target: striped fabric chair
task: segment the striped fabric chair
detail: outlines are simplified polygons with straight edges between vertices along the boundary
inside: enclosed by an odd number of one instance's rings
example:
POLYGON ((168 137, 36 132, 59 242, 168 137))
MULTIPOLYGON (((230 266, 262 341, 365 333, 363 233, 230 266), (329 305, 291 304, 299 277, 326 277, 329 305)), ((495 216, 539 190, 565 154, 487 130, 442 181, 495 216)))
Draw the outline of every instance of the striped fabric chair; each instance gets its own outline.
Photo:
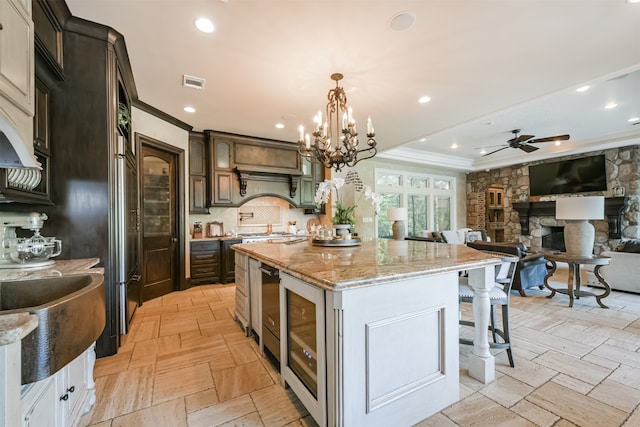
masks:
MULTIPOLYGON (((510 365, 515 367, 512 352, 512 347, 509 332, 509 296, 515 273, 518 258, 508 254, 486 251, 482 251, 490 254, 498 256, 502 258, 502 263, 496 266, 495 285, 489 292, 490 304, 490 321, 489 330, 492 334, 493 342, 489 343, 491 348, 497 348, 506 349, 510 365), (501 309, 502 319, 502 330, 497 327, 496 311, 498 307, 501 309), (498 342, 497 336, 501 337, 503 342, 498 342)), ((473 289, 468 283, 467 277, 459 277, 459 303, 472 303, 474 293, 473 289)), ((469 321, 460 319, 459 324, 466 326, 475 326, 473 321, 469 321)), ((461 338, 459 340, 460 344, 468 344, 473 345, 473 340, 461 338)))

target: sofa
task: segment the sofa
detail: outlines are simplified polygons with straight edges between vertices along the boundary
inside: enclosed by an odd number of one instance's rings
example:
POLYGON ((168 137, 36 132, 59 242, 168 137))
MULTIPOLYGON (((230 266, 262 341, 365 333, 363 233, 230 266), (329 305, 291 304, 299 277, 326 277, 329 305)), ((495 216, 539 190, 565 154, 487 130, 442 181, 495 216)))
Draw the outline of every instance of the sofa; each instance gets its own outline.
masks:
POLYGON ((526 289, 537 287, 540 289, 544 289, 544 279, 547 274, 547 261, 542 254, 527 254, 525 245, 521 243, 512 243, 494 242, 476 241, 474 242, 468 242, 467 246, 478 250, 487 251, 498 252, 516 255, 519 259, 516 269, 512 287, 512 290, 517 290, 521 296, 526 297, 526 289))
MULTIPOLYGON (((621 243, 616 251, 603 251, 599 255, 611 257, 611 261, 609 265, 601 267, 600 274, 606 281, 613 290, 617 290, 636 293, 640 293, 640 241, 629 240, 621 243)), ((593 268, 586 268, 586 284, 590 286, 602 287, 598 280, 593 272, 593 268)))

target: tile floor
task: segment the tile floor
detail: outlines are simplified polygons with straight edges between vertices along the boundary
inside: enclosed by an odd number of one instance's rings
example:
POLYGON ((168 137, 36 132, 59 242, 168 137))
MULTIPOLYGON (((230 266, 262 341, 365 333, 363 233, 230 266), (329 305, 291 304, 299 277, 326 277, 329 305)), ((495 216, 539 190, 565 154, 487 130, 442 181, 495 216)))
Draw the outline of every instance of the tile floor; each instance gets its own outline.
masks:
MULTIPOLYGON (((277 373, 259 353, 259 348, 253 339, 246 338, 232 316, 235 288, 232 284, 199 286, 149 301, 137 311, 129 334, 117 355, 97 360, 95 370, 97 403, 82 419, 82 426, 108 427, 253 426, 312 426, 317 425, 294 395, 280 386, 277 373)), ((467 375, 466 364, 470 346, 461 346, 460 373, 460 401, 418 424, 419 427, 439 426, 640 426, 640 295, 614 292, 604 301, 611 309, 600 309, 593 298, 578 299, 571 310, 567 307, 568 297, 558 294, 552 299, 545 298, 549 291, 534 290, 526 299, 514 294, 511 300, 512 335, 516 367, 510 368, 504 350, 496 354, 497 379, 485 386, 467 375)))

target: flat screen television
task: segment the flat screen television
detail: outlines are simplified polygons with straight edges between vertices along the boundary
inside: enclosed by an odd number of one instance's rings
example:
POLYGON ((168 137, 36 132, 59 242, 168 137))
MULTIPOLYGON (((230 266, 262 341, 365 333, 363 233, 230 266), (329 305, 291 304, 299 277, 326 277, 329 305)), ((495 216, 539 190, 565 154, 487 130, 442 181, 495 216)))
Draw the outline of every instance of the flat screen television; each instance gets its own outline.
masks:
POLYGON ((607 191, 605 160, 605 155, 598 155, 582 158, 534 165, 529 167, 530 196, 534 196, 588 192, 607 191))

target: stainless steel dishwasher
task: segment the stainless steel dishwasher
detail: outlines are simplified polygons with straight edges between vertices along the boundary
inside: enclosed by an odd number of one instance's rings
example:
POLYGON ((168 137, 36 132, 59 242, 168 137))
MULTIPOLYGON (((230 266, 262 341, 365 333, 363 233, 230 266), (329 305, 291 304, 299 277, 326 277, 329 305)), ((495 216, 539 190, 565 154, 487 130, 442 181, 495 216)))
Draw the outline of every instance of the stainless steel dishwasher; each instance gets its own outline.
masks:
POLYGON ((280 361, 280 314, 279 291, 280 281, 279 270, 265 264, 260 265, 262 281, 262 340, 265 351, 276 359, 278 365, 280 361))

